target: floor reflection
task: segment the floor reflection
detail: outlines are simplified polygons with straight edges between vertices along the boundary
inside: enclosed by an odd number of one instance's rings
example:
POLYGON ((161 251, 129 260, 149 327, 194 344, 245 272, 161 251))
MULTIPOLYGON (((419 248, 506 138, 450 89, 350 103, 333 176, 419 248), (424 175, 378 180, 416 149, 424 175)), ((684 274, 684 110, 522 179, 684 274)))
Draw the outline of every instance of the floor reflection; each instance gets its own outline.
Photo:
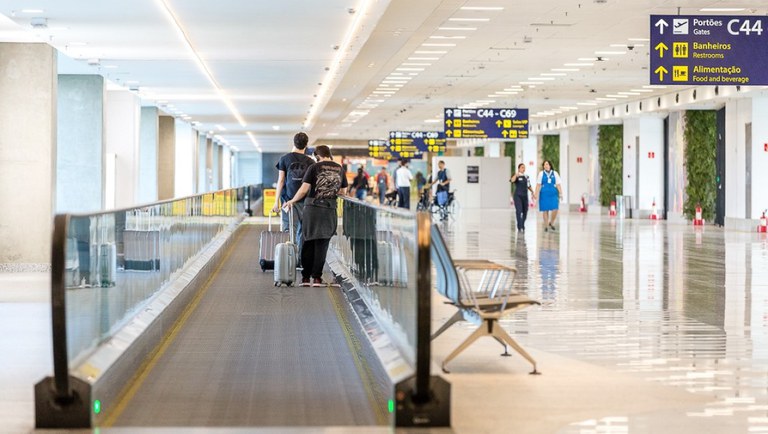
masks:
MULTIPOLYGON (((730 427, 725 432, 768 432, 768 254, 768 240, 759 234, 726 232, 718 228, 697 229, 648 221, 618 221, 603 217, 577 214, 563 215, 557 232, 544 232, 530 220, 525 234, 515 232, 512 211, 483 212, 483 219, 511 222, 490 227, 481 223, 479 215, 464 213, 464 220, 445 228, 455 257, 485 258, 518 267, 517 288, 542 301, 542 308, 518 314, 503 321, 504 326, 526 346, 584 360, 663 384, 714 397, 711 405, 679 416, 690 419, 727 418, 718 422, 730 427), (457 236, 457 234, 479 232, 479 236, 457 236)), ((563 432, 647 432, 648 427, 636 418, 619 415, 613 418, 578 422, 563 432)))

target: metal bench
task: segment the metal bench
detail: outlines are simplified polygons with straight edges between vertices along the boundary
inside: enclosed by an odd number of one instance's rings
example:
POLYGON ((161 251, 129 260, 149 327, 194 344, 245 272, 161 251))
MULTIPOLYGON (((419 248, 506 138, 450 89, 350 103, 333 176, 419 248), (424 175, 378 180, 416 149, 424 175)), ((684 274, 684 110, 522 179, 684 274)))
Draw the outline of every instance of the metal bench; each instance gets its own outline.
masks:
POLYGON ((493 337, 505 347, 505 355, 509 355, 505 346, 510 346, 533 365, 532 374, 538 374, 535 361, 497 322, 503 315, 541 303, 511 289, 517 270, 485 260, 453 260, 437 225, 431 225, 431 257, 436 268, 438 292, 449 300, 449 304, 454 306, 459 310, 433 334, 432 339, 436 338, 456 322, 466 320, 479 324, 478 329, 474 332, 452 352, 446 358, 442 364, 443 371, 447 373, 446 365, 483 335, 493 337), (482 276, 476 288, 472 288, 468 272, 481 272, 482 276))

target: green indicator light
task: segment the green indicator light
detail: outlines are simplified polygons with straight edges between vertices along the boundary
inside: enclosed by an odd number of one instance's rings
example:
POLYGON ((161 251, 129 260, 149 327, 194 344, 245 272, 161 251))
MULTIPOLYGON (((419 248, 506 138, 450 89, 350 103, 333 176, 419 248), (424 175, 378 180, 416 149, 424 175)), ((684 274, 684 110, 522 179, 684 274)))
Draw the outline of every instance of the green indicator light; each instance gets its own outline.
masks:
POLYGON ((101 411, 101 404, 100 400, 95 400, 93 403, 93 410, 95 414, 99 414, 101 411))
POLYGON ((388 409, 390 413, 393 413, 394 411, 394 400, 390 399, 388 401, 388 409))

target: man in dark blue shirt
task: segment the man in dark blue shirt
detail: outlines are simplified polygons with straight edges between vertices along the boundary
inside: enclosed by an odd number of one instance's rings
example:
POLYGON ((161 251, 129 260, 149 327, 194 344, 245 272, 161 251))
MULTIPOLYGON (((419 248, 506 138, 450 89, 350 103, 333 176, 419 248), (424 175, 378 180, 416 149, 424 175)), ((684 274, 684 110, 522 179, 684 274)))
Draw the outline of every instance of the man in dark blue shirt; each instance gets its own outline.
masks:
MULTIPOLYGON (((292 151, 282 156, 276 165, 278 172, 278 178, 276 190, 276 195, 277 199, 271 213, 277 214, 281 207, 281 203, 285 203, 292 199, 301 186, 305 173, 309 166, 315 163, 314 159, 306 155, 305 152, 308 142, 308 137, 304 132, 299 132, 294 137, 294 145, 292 151)), ((304 204, 303 199, 294 204, 293 208, 294 212, 294 227, 290 229, 296 233, 296 243, 301 250, 302 234, 301 228, 304 204)), ((289 231, 289 222, 288 213, 282 210, 282 231, 289 231)))

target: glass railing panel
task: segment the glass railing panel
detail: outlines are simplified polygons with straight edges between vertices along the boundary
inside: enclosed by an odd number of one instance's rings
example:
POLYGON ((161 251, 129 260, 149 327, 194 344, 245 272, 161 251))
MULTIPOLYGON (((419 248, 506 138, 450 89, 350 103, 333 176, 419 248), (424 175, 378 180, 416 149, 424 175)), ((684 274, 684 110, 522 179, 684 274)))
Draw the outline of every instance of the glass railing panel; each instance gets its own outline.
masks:
POLYGON ((70 367, 86 357, 102 342, 109 338, 148 303, 184 266, 207 246, 222 230, 236 223, 258 191, 253 189, 241 188, 212 193, 124 210, 87 215, 71 215, 66 230, 64 273, 64 287, 68 363, 70 367))
POLYGON ((415 213, 388 207, 382 207, 359 201, 344 198, 341 231, 332 244, 332 248, 359 283, 358 290, 391 339, 411 364, 415 363, 416 352, 417 266, 417 253, 418 227, 415 213))

